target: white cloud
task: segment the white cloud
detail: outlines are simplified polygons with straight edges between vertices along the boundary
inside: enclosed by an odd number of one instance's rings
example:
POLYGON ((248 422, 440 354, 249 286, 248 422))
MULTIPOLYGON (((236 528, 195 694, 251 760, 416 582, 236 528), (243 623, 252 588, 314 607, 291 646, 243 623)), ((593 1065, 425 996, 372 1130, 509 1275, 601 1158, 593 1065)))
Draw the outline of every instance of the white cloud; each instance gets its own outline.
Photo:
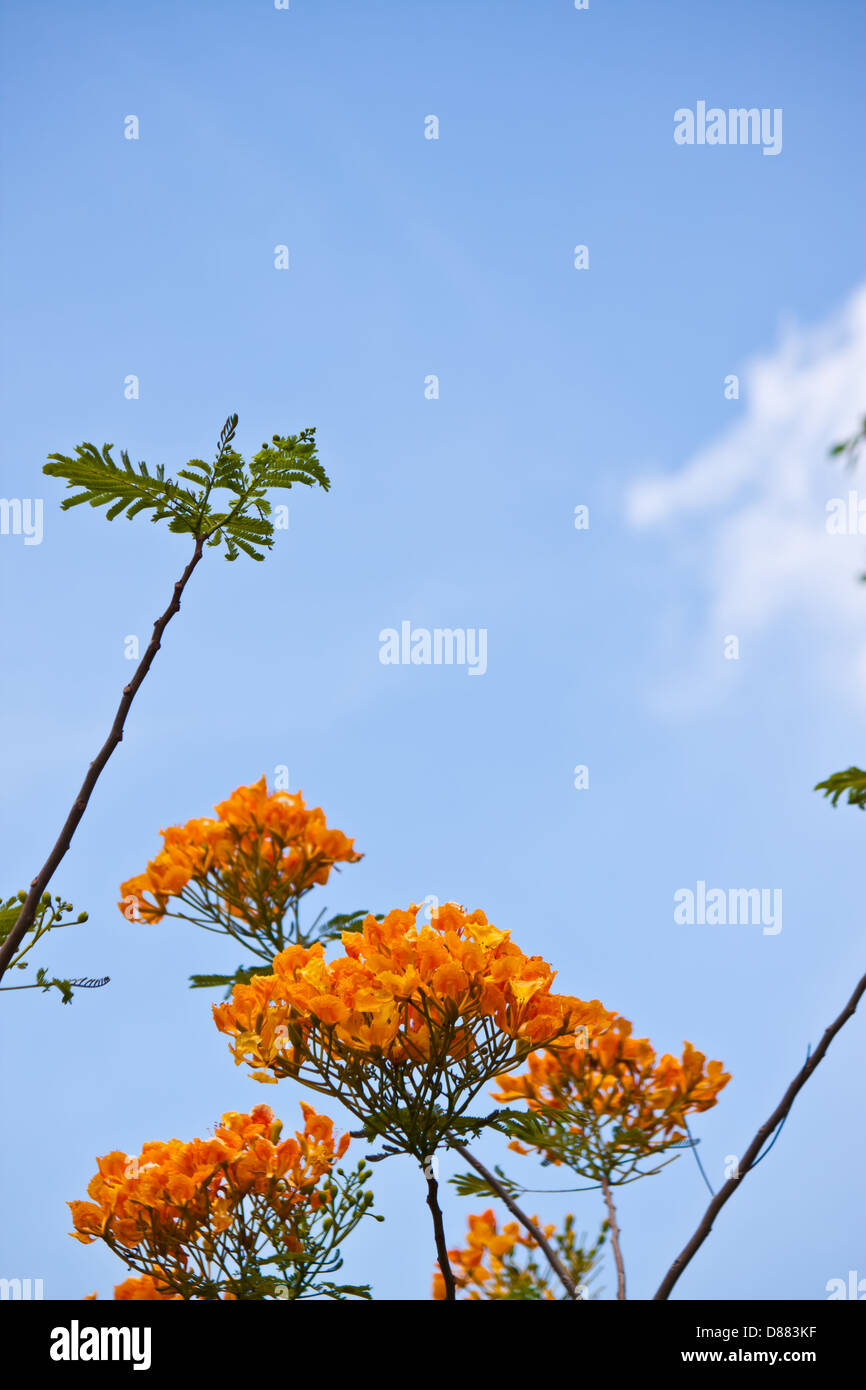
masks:
MULTIPOLYGON (((753 359, 740 372, 740 400, 729 403, 736 422, 668 476, 636 480, 626 492, 628 522, 639 528, 666 526, 672 538, 681 535, 684 549, 699 540, 700 583, 708 593, 704 668, 680 680, 679 707, 719 690, 717 655, 721 636, 731 633, 752 638, 784 614, 819 628, 840 677, 845 667, 858 682, 861 697, 866 676, 866 588, 855 581, 866 566, 866 535, 830 535, 826 528, 828 500, 856 491, 866 500, 866 457, 853 472, 827 460, 828 446, 854 433, 866 410, 866 285, 853 292, 841 310, 815 329, 787 329, 776 351, 753 359)), ((671 708, 670 687, 663 703, 671 708)))

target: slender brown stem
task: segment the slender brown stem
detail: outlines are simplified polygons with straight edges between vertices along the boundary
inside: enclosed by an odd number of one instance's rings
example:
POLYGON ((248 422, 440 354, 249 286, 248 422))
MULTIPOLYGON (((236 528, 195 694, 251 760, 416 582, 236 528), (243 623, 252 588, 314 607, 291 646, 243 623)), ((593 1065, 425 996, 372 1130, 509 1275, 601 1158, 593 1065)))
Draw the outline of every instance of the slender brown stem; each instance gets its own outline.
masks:
POLYGON ((171 601, 163 614, 155 623, 151 640, 129 683, 125 686, 109 735, 89 769, 53 849, 38 874, 31 882, 29 891, 14 926, 0 949, 0 979, 5 972, 23 937, 32 924, 42 894, 67 851, 98 779, 117 745, 122 741, 126 717, 137 692, 145 678, 160 646, 162 636, 170 620, 179 610, 181 597, 187 583, 202 556, 206 536, 197 538, 193 555, 179 580, 175 583, 171 601))
POLYGON ((445 1238, 443 1217, 438 1201, 438 1183, 432 1175, 427 1175, 428 1195, 426 1200, 432 1214, 438 1262, 444 1279, 446 1301, 456 1301, 456 1284, 449 1260, 445 1238))
POLYGON ((825 1031, 817 1048, 794 1078, 774 1112, 758 1131, 739 1165, 737 1175, 728 1180, 711 1201, 696 1231, 671 1266, 653 1297, 654 1301, 666 1299, 685 1268, 711 1231, 715 1217, 737 1188, 750 1169, 755 1166, 765 1142, 787 1116, 798 1093, 825 1055, 833 1038, 853 1014, 866 989, 866 975, 864 975, 841 1013, 825 1031))
POLYGON ((620 1243, 620 1231, 617 1224, 615 1207, 607 1177, 601 1176, 601 1183, 609 1218, 614 1256, 617 1273, 617 1300, 626 1300, 625 1272, 620 1243))
POLYGON ((524 1213, 505 1188, 487 1168, 462 1144, 451 1141, 451 1145, 485 1180, 488 1185, 529 1233, 537 1243, 566 1290, 571 1300, 580 1301, 580 1296, 572 1278, 545 1236, 536 1223, 524 1213))

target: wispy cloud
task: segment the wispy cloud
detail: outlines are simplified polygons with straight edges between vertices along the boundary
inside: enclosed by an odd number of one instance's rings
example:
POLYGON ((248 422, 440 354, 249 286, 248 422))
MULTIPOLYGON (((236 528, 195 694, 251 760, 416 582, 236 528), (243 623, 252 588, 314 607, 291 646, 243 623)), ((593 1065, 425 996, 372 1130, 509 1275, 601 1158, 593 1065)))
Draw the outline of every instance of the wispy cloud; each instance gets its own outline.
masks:
MULTIPOLYGON (((827 462, 828 446, 853 433, 866 411, 866 285, 855 290, 837 313, 816 328, 788 328, 774 351, 751 359, 740 371, 740 400, 729 403, 736 422, 670 474, 634 480, 626 495, 627 518, 634 528, 665 527, 667 542, 691 547, 700 540, 700 580, 706 594, 705 650, 679 682, 679 707, 719 692, 718 665, 722 637, 731 633, 752 640, 784 615, 820 628, 823 645, 838 657, 842 643, 846 652, 842 663, 857 680, 860 696, 866 683, 866 591, 854 581, 866 565, 866 535, 827 533, 827 501, 856 489, 866 501, 866 465, 851 473, 827 462)), ((671 690, 662 702, 670 709, 671 690)))

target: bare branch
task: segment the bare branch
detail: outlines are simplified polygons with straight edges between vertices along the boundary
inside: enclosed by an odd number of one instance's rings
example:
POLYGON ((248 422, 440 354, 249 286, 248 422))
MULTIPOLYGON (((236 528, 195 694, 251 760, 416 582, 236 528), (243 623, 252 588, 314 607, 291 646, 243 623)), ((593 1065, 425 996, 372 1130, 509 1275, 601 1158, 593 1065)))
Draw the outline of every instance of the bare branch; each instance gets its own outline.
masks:
POLYGON ((543 1252, 549 1263, 566 1290, 571 1300, 580 1301, 580 1296, 572 1278, 545 1236, 536 1223, 526 1215, 495 1176, 463 1145, 452 1140, 450 1144, 484 1179, 489 1186, 534 1239, 543 1252))
POLYGON ((866 975, 864 975, 841 1013, 825 1031, 817 1048, 794 1078, 774 1112, 759 1130, 742 1159, 737 1176, 728 1180, 711 1201, 696 1231, 671 1266, 653 1297, 655 1301, 666 1299, 685 1268, 711 1231, 715 1217, 737 1188, 750 1169, 755 1166, 765 1142, 787 1116, 798 1093, 825 1055, 834 1037, 853 1014, 866 989, 866 975))
POLYGON ((615 1206, 613 1201, 609 1183, 606 1178, 602 1176, 601 1183, 609 1218, 614 1255, 617 1274, 617 1300, 626 1300, 625 1272, 620 1243, 620 1231, 617 1224, 615 1206))
POLYGON ((170 620, 179 610, 181 597, 188 581, 202 556, 205 538, 198 538, 190 561, 179 580, 175 583, 171 600, 164 613, 155 623, 151 640, 130 682, 125 686, 109 735, 89 769, 53 849, 38 874, 32 881, 20 913, 0 950, 0 979, 5 972, 22 939, 33 922, 42 894, 68 850, 77 827, 85 811, 94 788, 103 770, 123 736, 125 720, 136 694, 147 674, 159 648, 163 634, 170 620))
POLYGON ((447 1250, 442 1213, 438 1201, 438 1183, 430 1172, 427 1176, 428 1193, 427 1200, 433 1219, 435 1241, 439 1266, 445 1283, 445 1301, 456 1301, 456 1285, 447 1250))

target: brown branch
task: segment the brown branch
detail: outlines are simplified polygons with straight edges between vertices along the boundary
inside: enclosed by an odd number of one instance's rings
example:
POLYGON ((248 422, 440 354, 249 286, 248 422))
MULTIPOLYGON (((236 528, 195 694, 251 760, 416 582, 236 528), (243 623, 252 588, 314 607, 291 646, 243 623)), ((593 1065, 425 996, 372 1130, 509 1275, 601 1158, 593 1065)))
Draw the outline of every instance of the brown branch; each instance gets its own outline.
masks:
POLYGON ((757 1133, 739 1165, 737 1175, 728 1180, 711 1201, 696 1231, 669 1269, 653 1298, 657 1300, 667 1299, 679 1277, 711 1231, 715 1217, 737 1188, 750 1169, 754 1166, 766 1141, 786 1117, 798 1093, 825 1055, 834 1037, 853 1014, 866 989, 866 974, 858 984, 846 1006, 835 1020, 825 1031, 817 1048, 794 1078, 776 1109, 757 1133))
POLYGON ((130 682, 125 686, 109 735, 89 769, 51 853, 40 871, 31 882, 29 891, 14 926, 0 949, 0 979, 5 972, 23 937, 33 923, 41 896, 67 851, 99 777, 117 745, 122 741, 126 717, 137 692, 145 678, 160 646, 162 636, 171 618, 178 612, 183 591, 202 555, 206 536, 197 538, 192 558, 180 578, 175 584, 171 601, 163 614, 155 623, 151 640, 130 682))
POLYGON ((617 1224, 616 1213, 609 1184, 606 1177, 602 1176, 601 1183, 608 1212, 617 1276, 617 1300, 626 1300, 625 1272, 620 1243, 620 1231, 617 1224))
POLYGON ((442 1213, 438 1201, 438 1184, 435 1177, 428 1172, 427 1179, 428 1191, 427 1202, 433 1218, 435 1241, 439 1266, 444 1280, 446 1301, 456 1301, 456 1285, 447 1250, 442 1213))
POLYGON ((507 1190, 465 1146, 452 1140, 450 1145, 481 1175, 489 1186, 534 1239, 543 1252, 549 1263, 565 1288, 571 1300, 580 1301, 580 1296, 572 1278, 545 1236, 536 1223, 526 1215, 510 1195, 507 1190))

